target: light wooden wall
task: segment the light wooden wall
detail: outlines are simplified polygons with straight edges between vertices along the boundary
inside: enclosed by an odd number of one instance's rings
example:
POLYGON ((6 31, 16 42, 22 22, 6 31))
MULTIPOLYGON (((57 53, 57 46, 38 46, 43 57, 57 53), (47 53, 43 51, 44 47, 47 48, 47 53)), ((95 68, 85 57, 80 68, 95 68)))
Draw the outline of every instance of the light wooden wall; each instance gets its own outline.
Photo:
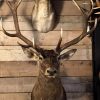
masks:
MULTIPOLYGON (((12 38, 5 36, 2 32, 0 26, 0 100, 31 100, 30 94, 34 85, 34 83, 38 74, 38 67, 36 66, 36 62, 34 62, 27 58, 24 54, 21 48, 21 47, 18 46, 17 41, 23 42, 17 38, 12 38)), ((22 34, 23 34, 31 40, 32 40, 33 34, 35 35, 36 41, 37 44, 45 48, 54 48, 56 45, 58 41, 60 34, 60 27, 62 23, 62 25, 64 30, 63 39, 63 43, 69 41, 74 38, 80 34, 81 34, 83 27, 83 17, 82 17, 80 12, 73 3, 72 1, 68 0, 54 0, 54 6, 56 13, 58 17, 58 23, 54 30, 50 32, 46 33, 39 33, 34 30, 33 29, 31 23, 31 16, 32 8, 34 4, 33 0, 23 0, 21 4, 18 9, 18 13, 19 23, 22 34)), ((65 88, 68 98, 68 100, 92 100, 92 65, 91 58, 92 60, 91 45, 91 40, 87 37, 86 37, 79 43, 75 45, 68 48, 69 49, 73 48, 77 48, 77 51, 75 55, 68 61, 66 61, 62 62, 61 69, 62 82, 65 88)), ((1 7, 0 15, 1 14, 3 18, 3 23, 4 27, 7 31, 11 33, 15 33, 14 28, 13 20, 11 14, 11 12, 5 2, 1 7)), ((80 3, 78 4, 82 5, 83 0, 81 0, 77 2, 80 3)), ((88 5, 84 6, 88 8, 88 5)))

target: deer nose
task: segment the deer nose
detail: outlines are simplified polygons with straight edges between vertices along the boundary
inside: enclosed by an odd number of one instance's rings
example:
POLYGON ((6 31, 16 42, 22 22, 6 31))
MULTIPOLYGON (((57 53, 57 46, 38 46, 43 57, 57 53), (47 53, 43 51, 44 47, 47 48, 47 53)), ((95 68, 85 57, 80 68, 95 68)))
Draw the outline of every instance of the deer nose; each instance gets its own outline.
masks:
POLYGON ((51 76, 57 73, 56 69, 49 69, 48 71, 47 69, 47 74, 48 72, 51 76))

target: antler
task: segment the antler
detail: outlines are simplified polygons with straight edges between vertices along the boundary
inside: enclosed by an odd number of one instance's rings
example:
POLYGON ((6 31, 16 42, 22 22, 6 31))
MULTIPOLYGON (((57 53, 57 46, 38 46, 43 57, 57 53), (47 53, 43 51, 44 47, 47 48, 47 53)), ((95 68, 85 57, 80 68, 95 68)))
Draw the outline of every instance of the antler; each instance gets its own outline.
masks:
POLYGON ((14 1, 12 2, 11 2, 7 0, 6 1, 6 2, 8 5, 11 11, 13 16, 14 22, 16 33, 17 34, 12 34, 8 33, 3 27, 3 23, 2 26, 3 32, 8 36, 13 37, 17 37, 24 41, 27 45, 28 44, 29 47, 33 47, 33 43, 28 39, 22 35, 19 27, 17 15, 17 9, 20 4, 22 0, 19 0, 19 1, 15 3, 14 1))
POLYGON ((85 19, 85 25, 84 25, 84 28, 83 31, 81 35, 75 38, 76 38, 62 45, 61 45, 62 37, 60 37, 57 47, 56 47, 56 50, 59 53, 65 49, 79 42, 81 40, 86 36, 89 34, 93 33, 94 30, 94 31, 97 25, 98 19, 96 17, 94 21, 94 26, 87 32, 87 29, 89 24, 89 22, 91 22, 90 18, 91 19, 91 15, 93 14, 94 9, 93 9, 94 7, 93 1, 91 0, 91 9, 87 15, 87 12, 86 9, 82 8, 80 5, 77 4, 77 2, 75 0, 72 0, 76 6, 81 12, 85 19), (90 20, 90 21, 89 21, 90 20))

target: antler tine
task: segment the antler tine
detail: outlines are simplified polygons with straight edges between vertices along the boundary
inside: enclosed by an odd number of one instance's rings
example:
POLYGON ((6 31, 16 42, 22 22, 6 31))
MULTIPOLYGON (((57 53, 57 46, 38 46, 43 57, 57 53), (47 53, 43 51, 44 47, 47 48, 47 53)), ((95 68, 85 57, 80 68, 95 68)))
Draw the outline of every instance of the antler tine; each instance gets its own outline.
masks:
POLYGON ((59 50, 60 52, 60 48, 62 40, 62 34, 61 32, 60 37, 56 48, 56 52, 60 53, 59 50))
POLYGON ((12 11, 13 9, 17 10, 18 7, 22 1, 23 0, 20 0, 13 5, 12 5, 10 1, 6 0, 6 1, 12 11))
POLYGON ((91 9, 87 17, 89 19, 92 14, 94 11, 94 6, 95 6, 93 2, 93 0, 90 0, 91 5, 91 9))
MULTIPOLYGON (((13 5, 12 5, 10 1, 6 0, 7 3, 12 12, 13 17, 14 21, 15 28, 16 32, 16 34, 11 34, 5 31, 4 27, 3 29, 3 25, 2 23, 2 27, 4 34, 6 34, 7 36, 14 37, 18 37, 19 38, 27 44, 28 46, 33 47, 33 43, 28 39, 21 34, 18 22, 17 11, 17 9, 20 4, 22 0, 20 0, 16 3, 13 5)), ((1 21, 2 21, 2 20, 1 19, 1 21)))
POLYGON ((76 6, 81 12, 85 17, 86 15, 85 10, 87 10, 83 8, 79 5, 78 4, 75 0, 72 0, 73 2, 76 6))
POLYGON ((75 0, 72 0, 73 2, 79 10, 80 10, 84 17, 88 19, 91 15, 93 13, 94 9, 93 10, 94 5, 92 0, 90 0, 91 4, 91 9, 87 15, 85 11, 87 10, 84 8, 83 8, 79 5, 78 4, 75 0))
POLYGON ((82 13, 85 18, 85 23, 83 31, 81 35, 70 41, 62 45, 61 45, 60 49, 59 53, 60 52, 72 45, 76 44, 77 43, 81 40, 87 35, 92 33, 95 29, 97 25, 98 19, 96 18, 94 22, 94 26, 91 28, 92 29, 87 32, 87 27, 89 22, 88 21, 90 18, 93 12, 93 4, 92 0, 91 1, 92 7, 89 13, 87 14, 86 14, 84 9, 78 5, 76 1, 74 0, 73 1, 74 3, 77 7, 82 13))
POLYGON ((18 8, 18 7, 22 1, 23 0, 19 0, 16 4, 16 8, 18 8))
POLYGON ((7 32, 6 31, 3 27, 3 24, 2 17, 0 17, 1 22, 0 20, 1 24, 1 26, 3 33, 11 37, 16 37, 16 34, 11 34, 7 32))
POLYGON ((96 17, 95 22, 93 28, 89 31, 85 33, 84 32, 79 36, 71 41, 70 41, 66 43, 60 47, 60 52, 72 45, 76 44, 77 43, 81 40, 87 35, 92 33, 95 29, 97 25, 97 19, 96 17))

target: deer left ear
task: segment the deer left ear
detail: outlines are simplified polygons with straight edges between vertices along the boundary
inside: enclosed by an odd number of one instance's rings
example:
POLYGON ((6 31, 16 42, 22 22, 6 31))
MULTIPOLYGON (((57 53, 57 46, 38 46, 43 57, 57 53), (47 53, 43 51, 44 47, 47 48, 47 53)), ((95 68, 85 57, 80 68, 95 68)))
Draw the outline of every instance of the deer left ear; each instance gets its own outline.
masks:
POLYGON ((21 47, 23 51, 25 54, 26 55, 28 56, 26 57, 32 58, 34 56, 34 52, 32 48, 30 47, 28 48, 21 45, 21 47))
POLYGON ((72 57, 75 53, 77 50, 78 49, 72 49, 62 54, 57 58, 60 60, 67 60, 71 58, 69 57, 72 57))
POLYGON ((36 50, 31 47, 25 47, 24 45, 20 44, 19 44, 21 47, 23 51, 27 56, 27 57, 32 58, 34 59, 32 60, 38 60, 40 57, 42 59, 43 58, 41 54, 36 51, 36 50))

